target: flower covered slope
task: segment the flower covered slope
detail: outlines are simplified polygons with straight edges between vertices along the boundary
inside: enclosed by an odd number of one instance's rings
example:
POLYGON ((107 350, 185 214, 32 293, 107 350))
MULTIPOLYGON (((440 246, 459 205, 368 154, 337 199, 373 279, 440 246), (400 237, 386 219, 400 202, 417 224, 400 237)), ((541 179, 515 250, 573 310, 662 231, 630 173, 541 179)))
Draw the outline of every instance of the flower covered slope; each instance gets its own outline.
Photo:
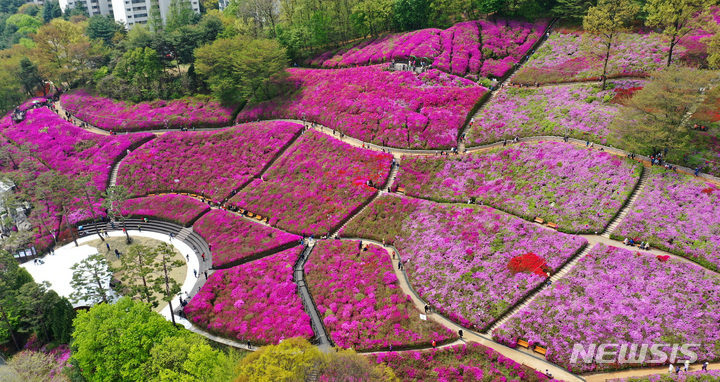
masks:
POLYGON ((415 199, 386 195, 373 202, 370 207, 348 224, 340 234, 347 237, 363 237, 364 232, 371 231, 387 242, 393 242, 400 252, 411 284, 420 295, 445 315, 464 326, 483 330, 503 313, 546 280, 545 272, 534 272, 538 267, 547 273, 557 270, 586 244, 586 239, 549 230, 486 207, 458 205, 446 205, 415 199), (514 273, 510 271, 511 261, 531 253, 545 261, 527 272, 514 273))
POLYGON ((580 139, 587 139, 605 143, 610 133, 609 126, 619 111, 619 105, 609 102, 626 89, 633 89, 643 85, 641 81, 617 80, 609 83, 609 90, 601 91, 599 86, 586 84, 544 87, 540 88, 503 88, 478 114, 470 128, 467 138, 467 147, 497 142, 506 139, 517 137, 550 135, 561 136, 567 135, 580 139))
POLYGON ((111 167, 118 156, 129 148, 151 138, 153 134, 147 133, 118 136, 103 136, 88 132, 66 121, 47 108, 43 107, 34 109, 28 111, 25 120, 17 124, 8 123, 0 125, 0 133, 17 145, 26 147, 31 154, 51 169, 72 177, 91 175, 95 187, 99 190, 104 190, 110 177, 111 167))
POLYGON ((305 266, 306 279, 314 300, 332 339, 338 347, 359 350, 372 350, 422 345, 429 346, 432 340, 439 342, 455 337, 450 330, 433 321, 424 321, 419 318, 420 311, 415 308, 409 296, 403 294, 394 271, 390 256, 384 248, 371 244, 364 248, 360 249, 360 241, 320 241, 315 246, 305 266))
POLYGON ((264 174, 263 179, 256 179, 229 201, 232 205, 269 218, 269 224, 294 233, 310 235, 324 235, 336 227, 354 210, 358 208, 376 193, 377 189, 368 185, 368 181, 378 188, 385 184, 390 171, 392 155, 355 147, 313 130, 309 130, 264 174))
POLYGON ((297 292, 297 286, 293 281, 293 265, 301 251, 299 247, 228 269, 219 270, 212 274, 208 280, 185 308, 185 312, 192 323, 219 335, 256 344, 275 344, 285 338, 296 337, 310 338, 314 335, 310 323, 310 318, 304 310, 301 300, 297 292))
POLYGON ((649 241, 652 246, 659 247, 688 258, 702 265, 715 270, 720 269, 720 188, 716 185, 697 180, 690 176, 667 172, 663 169, 655 167, 645 188, 622 223, 615 232, 615 237, 622 240, 626 237, 636 238, 642 241, 649 241))
MULTIPOLYGON (((720 370, 712 370, 712 369, 705 371, 699 370, 693 371, 691 368, 690 372, 679 374, 671 374, 665 373, 652 375, 641 377, 634 377, 619 379, 611 379, 607 382, 675 382, 673 381, 682 382, 719 381, 720 379, 720 370)), ((692 368, 697 368, 697 366, 692 366, 692 368)))
POLYGON ((621 208, 639 179, 641 168, 636 162, 622 159, 616 156, 567 143, 551 142, 523 143, 476 154, 460 156, 410 157, 404 158, 396 183, 405 188, 407 194, 442 202, 464 202, 471 198, 529 220, 538 217, 557 224, 561 230, 575 232, 579 230, 593 232, 602 230, 621 208))
POLYGON ((235 127, 212 132, 173 132, 165 134, 135 151, 124 160, 118 172, 118 183, 127 187, 132 195, 144 195, 154 192, 191 192, 200 194, 216 202, 230 197, 233 191, 245 184, 262 170, 281 150, 293 140, 302 128, 299 124, 278 121, 241 124, 235 127))
POLYGON ((293 245, 299 241, 301 237, 283 232, 260 224, 251 222, 230 212, 219 210, 213 210, 200 218, 193 226, 194 230, 204 238, 212 247, 212 254, 213 268, 225 268, 263 255, 281 250, 293 245))
MULTIPOLYGON (((572 32, 563 33, 552 33, 549 38, 511 80, 515 83, 530 84, 541 83, 539 84, 598 79, 602 74, 605 51, 600 38, 588 33, 572 32)), ((669 45, 665 37, 654 33, 620 33, 616 42, 612 47, 607 73, 609 78, 636 76, 647 76, 652 72, 666 66, 667 56, 669 45)), ((674 49, 680 55, 684 49, 680 45, 674 49)))
POLYGON ((384 71, 385 65, 335 70, 303 69, 289 69, 290 79, 298 87, 297 91, 280 98, 248 106, 238 114, 238 121, 250 121, 258 119, 293 118, 316 122, 363 141, 385 146, 419 149, 430 148, 446 148, 455 147, 458 131, 464 123, 468 114, 487 89, 470 81, 434 70, 419 75, 409 72, 394 72, 384 71))
POLYGON ((190 197, 170 194, 171 195, 161 195, 127 200, 123 205, 121 211, 123 215, 128 216, 155 218, 172 222, 185 226, 192 224, 200 215, 210 211, 210 206, 196 199, 190 197))
MULTIPOLYGON (((493 333, 493 337, 513 347, 519 338, 548 348, 547 359, 574 372, 601 370, 622 367, 623 364, 570 363, 574 344, 660 344, 670 343, 701 344, 696 350, 699 361, 711 360, 717 357, 720 334, 717 323, 720 318, 720 276, 694 265, 678 260, 663 261, 655 257, 599 244, 571 270, 572 271, 539 295, 529 306, 521 311, 493 333)), ((670 354, 670 346, 661 349, 670 354)), ((648 360, 655 358, 648 352, 648 360)), ((619 352, 618 347, 609 349, 619 352)))
POLYGON ((520 364, 483 345, 476 343, 469 343, 435 350, 421 351, 384 353, 370 356, 376 363, 388 365, 400 379, 405 382, 428 381, 457 381, 472 382, 495 381, 549 381, 545 375, 520 364))
POLYGON ((401 34, 394 34, 371 40, 367 40, 349 49, 341 49, 333 54, 329 52, 307 62, 327 68, 372 64, 412 58, 433 60, 436 67, 444 71, 461 76, 468 74, 475 75, 501 77, 516 63, 522 58, 539 39, 547 25, 547 21, 540 21, 533 23, 517 21, 498 20, 494 22, 486 20, 460 22, 447 30, 433 29, 424 29, 401 34))
POLYGON ((226 107, 208 97, 191 97, 169 101, 159 100, 134 104, 93 95, 82 89, 61 95, 61 104, 63 108, 77 118, 89 124, 109 131, 122 132, 170 128, 217 127, 232 125, 232 118, 235 107, 226 107))

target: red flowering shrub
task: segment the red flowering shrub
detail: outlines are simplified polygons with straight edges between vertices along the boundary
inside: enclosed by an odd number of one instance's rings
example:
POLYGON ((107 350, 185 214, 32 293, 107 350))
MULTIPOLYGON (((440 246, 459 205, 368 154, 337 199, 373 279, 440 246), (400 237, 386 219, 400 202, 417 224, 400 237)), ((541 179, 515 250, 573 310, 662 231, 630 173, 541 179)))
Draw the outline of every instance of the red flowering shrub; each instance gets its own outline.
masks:
POLYGON ((513 258, 508 262, 507 267, 512 273, 521 273, 525 272, 530 273, 534 273, 540 276, 545 276, 548 269, 548 267, 544 259, 534 253, 530 252, 513 258))

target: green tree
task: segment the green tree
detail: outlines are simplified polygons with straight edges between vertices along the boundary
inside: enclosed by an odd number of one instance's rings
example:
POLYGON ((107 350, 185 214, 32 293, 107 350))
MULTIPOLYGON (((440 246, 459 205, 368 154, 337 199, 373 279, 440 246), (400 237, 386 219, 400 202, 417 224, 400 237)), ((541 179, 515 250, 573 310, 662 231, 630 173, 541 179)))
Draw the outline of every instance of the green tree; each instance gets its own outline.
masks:
POLYGON ((69 299, 75 303, 86 302, 92 305, 109 302, 109 283, 112 277, 112 273, 107 260, 103 254, 96 253, 83 260, 79 263, 74 264, 71 268, 73 274, 71 284, 74 291, 69 299))
POLYGON ((137 48, 127 52, 119 60, 113 72, 114 76, 139 85, 145 89, 147 89, 154 83, 158 82, 162 73, 162 67, 156 51, 151 48, 137 48))
POLYGON ((17 12, 20 13, 35 17, 36 16, 40 13, 41 9, 37 4, 31 3, 27 3, 18 8, 17 12))
POLYGON ((305 380, 309 372, 322 364, 323 356, 319 349, 309 343, 305 338, 289 338, 277 345, 264 346, 259 350, 246 356, 238 365, 235 373, 239 376, 235 382, 256 381, 278 381, 305 380))
POLYGON ((716 32, 712 37, 708 39, 707 43, 708 59, 708 64, 711 69, 720 69, 720 32, 716 32))
POLYGON ((25 2, 24 0, 3 0, 5 1, 0 1, 0 12, 5 13, 11 14, 15 14, 17 11, 25 2))
POLYGON ((136 298, 155 307, 159 306, 157 299, 153 294, 153 288, 156 282, 156 277, 154 273, 158 268, 156 261, 157 255, 153 249, 146 246, 136 244, 129 247, 127 253, 123 254, 120 259, 121 263, 117 270, 122 284, 123 295, 129 297, 136 298))
POLYGON ((159 6, 158 0, 150 0, 150 7, 147 26, 149 30, 155 33, 164 30, 164 25, 159 6))
POLYGON ((556 16, 576 20, 581 20, 587 13, 589 9, 597 4, 597 0, 556 0, 556 4, 552 9, 552 13, 556 16))
MULTIPOLYGON (((50 327, 53 337, 57 343, 66 344, 70 343, 73 329, 73 321, 76 316, 76 313, 72 305, 68 299, 64 297, 60 297, 56 302, 52 309, 50 327)), ((55 293, 53 290, 48 293, 55 293)))
POLYGON ((393 8, 394 23, 396 28, 402 31, 408 31, 425 28, 428 23, 428 17, 430 6, 430 0, 395 0, 393 8))
POLYGON ((212 348, 203 337, 187 332, 179 332, 177 336, 165 338, 154 346, 151 350, 147 368, 153 381, 168 382, 182 381, 187 382, 222 382, 231 380, 235 377, 231 371, 237 363, 235 354, 228 355, 212 348))
POLYGON ((20 62, 20 80, 26 93, 30 96, 34 95, 37 88, 42 89, 44 95, 47 95, 46 91, 44 78, 40 75, 38 67, 30 61, 27 57, 23 57, 20 62))
POLYGON ((39 28, 33 39, 36 45, 32 53, 38 64, 43 75, 57 83, 74 83, 84 77, 90 72, 92 59, 94 52, 88 38, 83 33, 82 26, 60 19, 53 19, 47 24, 39 28))
POLYGON ((673 153, 680 153, 687 152, 692 146, 691 132, 684 122, 686 113, 692 110, 699 100, 701 93, 700 89, 706 87, 712 77, 711 73, 691 68, 681 67, 673 67, 656 73, 651 81, 631 98, 621 110, 612 127, 619 138, 623 140, 625 147, 642 154, 652 155, 666 148, 673 153))
POLYGON ((125 230, 127 244, 131 244, 132 240, 129 235, 125 222, 126 218, 122 213, 122 206, 130 198, 129 191, 123 186, 109 186, 106 190, 103 196, 102 206, 107 210, 108 217, 112 220, 119 218, 125 230))
POLYGON ((172 31, 184 26, 187 26, 191 24, 195 21, 195 13, 193 10, 189 0, 171 0, 168 8, 168 12, 166 22, 166 30, 172 31))
POLYGON ((285 50, 276 41, 263 39, 251 40, 241 37, 230 39, 219 39, 212 44, 201 47, 195 51, 197 73, 204 78, 217 98, 227 103, 235 103, 243 99, 250 99, 258 101, 269 99, 277 95, 277 84, 283 80, 286 76, 287 59, 285 50))
POLYGON ((0 254, 0 322, 2 322, 2 330, 0 330, 0 338, 4 343, 9 336, 17 350, 21 350, 19 344, 16 332, 16 325, 19 315, 17 299, 19 289, 25 284, 32 281, 32 277, 23 269, 19 267, 18 263, 12 255, 3 251, 0 254))
POLYGON ((658 27, 663 29, 663 33, 669 38, 669 50, 667 64, 668 67, 672 62, 674 49, 681 39, 708 23, 709 19, 708 10, 717 2, 714 0, 648 0, 644 7, 647 14, 646 25, 653 28, 658 27))
POLYGON ((123 298, 114 304, 98 304, 86 312, 79 312, 74 322, 75 330, 73 334, 73 357, 86 379, 91 382, 100 381, 146 381, 148 371, 145 366, 151 357, 151 350, 166 338, 177 335, 177 329, 161 315, 152 311, 149 305, 127 298, 123 298))
POLYGON ((393 0, 362 0, 357 2, 353 8, 353 14, 355 22, 361 30, 366 31, 372 36, 376 36, 380 33, 389 29, 392 20, 393 0))
POLYGON ((171 314, 172 323, 176 324, 173 310, 172 299, 176 297, 181 290, 181 285, 174 279, 170 277, 170 273, 174 268, 182 267, 185 263, 179 260, 171 260, 175 254, 174 247, 165 243, 160 243, 154 250, 154 255, 157 260, 157 267, 162 267, 161 272, 161 276, 154 279, 154 290, 162 296, 162 300, 168 303, 171 314))
POLYGON ((18 290, 18 302, 22 313, 21 320, 25 327, 25 331, 31 333, 36 333, 45 343, 49 343, 52 339, 50 327, 51 323, 51 316, 54 306, 60 299, 57 293, 48 291, 50 284, 46 282, 40 284, 33 282, 27 282, 18 290))
POLYGON ((98 39, 103 41, 105 45, 110 46, 112 45, 113 38, 119 30, 117 24, 111 16, 95 15, 89 19, 86 31, 87 36, 91 39, 98 39))
POLYGON ((16 14, 9 17, 5 22, 6 26, 13 26, 17 28, 16 33, 22 34, 35 33, 38 29, 43 23, 42 18, 38 17, 34 17, 24 14, 16 14))
POLYGON ((589 32, 600 36, 604 50, 602 90, 605 90, 607 77, 607 67, 611 52, 611 48, 615 42, 618 32, 627 26, 632 21, 639 11, 639 6, 632 0, 600 0, 597 6, 591 7, 588 12, 583 21, 584 29, 589 32))
POLYGON ((62 10, 60 6, 58 1, 46 1, 43 7, 43 18, 46 23, 51 21, 53 19, 62 17, 62 10))
POLYGON ((378 382, 385 381, 399 381, 389 367, 381 365, 375 366, 364 356, 358 354, 354 351, 350 349, 324 355, 323 363, 318 370, 318 379, 339 382, 352 382, 357 380, 378 382))

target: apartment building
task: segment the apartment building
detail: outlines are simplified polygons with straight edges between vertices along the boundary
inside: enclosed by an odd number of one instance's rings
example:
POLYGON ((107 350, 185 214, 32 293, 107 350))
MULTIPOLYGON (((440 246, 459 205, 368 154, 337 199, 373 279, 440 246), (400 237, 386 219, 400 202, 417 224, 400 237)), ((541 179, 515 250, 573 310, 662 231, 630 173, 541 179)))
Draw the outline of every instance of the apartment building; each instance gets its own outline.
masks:
MULTIPOLYGON (((151 5, 153 0, 112 0, 115 20, 125 24, 128 29, 137 24, 147 24, 150 15, 151 5)), ((166 22, 171 0, 157 0, 160 12, 163 22, 166 22)), ((200 13, 199 0, 184 0, 189 2, 194 12, 200 13)))
POLYGON ((59 5, 63 11, 69 8, 75 8, 77 5, 82 3, 88 11, 89 16, 91 17, 95 15, 113 15, 113 5, 111 0, 59 0, 59 5))

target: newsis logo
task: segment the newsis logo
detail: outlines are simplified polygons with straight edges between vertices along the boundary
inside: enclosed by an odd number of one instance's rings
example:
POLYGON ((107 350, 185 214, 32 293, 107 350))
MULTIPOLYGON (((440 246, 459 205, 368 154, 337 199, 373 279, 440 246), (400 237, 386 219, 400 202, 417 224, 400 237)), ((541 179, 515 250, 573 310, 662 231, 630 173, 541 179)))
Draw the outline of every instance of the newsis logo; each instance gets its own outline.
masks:
POLYGON ((662 364, 667 362, 674 363, 679 360, 683 362, 687 360, 691 363, 697 362, 697 354, 693 349, 699 348, 701 344, 606 344, 591 344, 586 347, 585 345, 576 343, 574 345, 570 363, 574 364, 578 362, 604 364, 611 364, 615 363, 624 364, 632 364, 655 363, 662 364), (669 355, 664 349, 670 349, 669 355))

